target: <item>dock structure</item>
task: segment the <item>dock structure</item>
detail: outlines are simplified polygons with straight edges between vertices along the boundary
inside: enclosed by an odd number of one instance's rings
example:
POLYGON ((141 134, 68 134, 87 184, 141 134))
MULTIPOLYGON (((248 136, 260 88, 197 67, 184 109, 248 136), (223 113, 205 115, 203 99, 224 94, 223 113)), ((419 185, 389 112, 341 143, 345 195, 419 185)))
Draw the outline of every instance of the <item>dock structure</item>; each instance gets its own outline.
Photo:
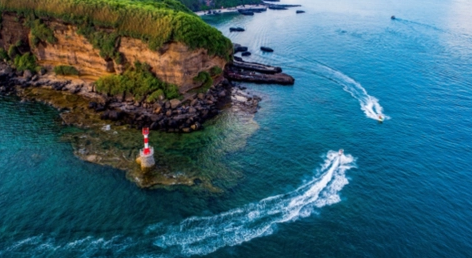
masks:
POLYGON ((154 151, 152 147, 149 146, 149 137, 148 139, 149 133, 149 127, 148 129, 147 127, 142 129, 142 133, 144 137, 144 148, 140 151, 139 156, 136 161, 141 165, 141 169, 144 170, 151 168, 155 165, 154 155, 154 151))

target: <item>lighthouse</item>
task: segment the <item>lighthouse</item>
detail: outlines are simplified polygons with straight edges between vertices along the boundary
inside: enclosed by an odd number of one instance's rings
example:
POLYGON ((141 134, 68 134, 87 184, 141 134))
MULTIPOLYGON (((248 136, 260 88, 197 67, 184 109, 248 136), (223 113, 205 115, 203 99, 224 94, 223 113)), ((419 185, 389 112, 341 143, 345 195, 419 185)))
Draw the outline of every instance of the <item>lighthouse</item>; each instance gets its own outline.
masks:
POLYGON ((139 156, 137 159, 138 164, 140 164, 142 170, 153 167, 155 164, 154 155, 153 157, 154 152, 153 148, 149 146, 149 137, 148 139, 149 133, 149 127, 148 129, 147 127, 142 129, 142 133, 144 137, 144 148, 140 151, 139 156))

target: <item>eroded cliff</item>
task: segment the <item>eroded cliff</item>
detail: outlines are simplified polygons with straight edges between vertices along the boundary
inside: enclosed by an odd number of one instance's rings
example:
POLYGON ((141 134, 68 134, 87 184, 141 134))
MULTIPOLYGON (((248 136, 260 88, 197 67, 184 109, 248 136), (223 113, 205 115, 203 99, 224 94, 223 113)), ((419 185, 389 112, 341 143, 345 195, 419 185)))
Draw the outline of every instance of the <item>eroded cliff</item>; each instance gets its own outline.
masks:
MULTIPOLYGON (((148 44, 138 39, 127 37, 118 37, 115 47, 121 58, 119 65, 114 59, 100 57, 100 51, 91 44, 88 39, 79 33, 77 26, 52 19, 42 20, 45 25, 51 29, 56 40, 52 43, 41 41, 37 44, 33 44, 30 29, 26 25, 25 18, 13 13, 4 12, 2 16, 2 24, 0 32, 0 46, 7 50, 12 46, 16 44, 20 53, 32 52, 40 65, 51 71, 54 66, 63 65, 74 66, 79 72, 80 76, 93 79, 110 74, 119 74, 136 62, 147 63, 158 78, 168 83, 177 85, 182 92, 197 86, 192 79, 202 71, 207 71, 215 66, 223 68, 227 61, 220 56, 208 54, 208 50, 201 48, 192 50, 181 42, 170 42, 166 43, 156 51, 150 49, 148 44)), ((112 33, 112 30, 100 29, 106 33, 112 33)))

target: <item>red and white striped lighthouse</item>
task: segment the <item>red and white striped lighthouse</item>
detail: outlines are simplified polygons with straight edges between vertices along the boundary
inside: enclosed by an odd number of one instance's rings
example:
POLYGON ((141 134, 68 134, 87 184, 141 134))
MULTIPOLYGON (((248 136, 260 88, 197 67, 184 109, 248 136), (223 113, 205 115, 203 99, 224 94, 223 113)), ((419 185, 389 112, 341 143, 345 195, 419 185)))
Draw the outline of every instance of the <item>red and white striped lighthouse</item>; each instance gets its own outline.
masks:
POLYGON ((149 146, 149 137, 148 139, 149 133, 149 127, 148 129, 147 127, 142 129, 142 133, 144 137, 144 149, 140 150, 140 154, 138 158, 137 157, 137 162, 141 165, 141 169, 145 171, 149 168, 153 167, 155 165, 154 154, 154 150, 153 148, 149 146))
POLYGON ((149 155, 151 152, 149 148, 148 138, 149 132, 149 128, 146 127, 142 129, 142 133, 144 137, 144 145, 143 154, 145 155, 149 155))

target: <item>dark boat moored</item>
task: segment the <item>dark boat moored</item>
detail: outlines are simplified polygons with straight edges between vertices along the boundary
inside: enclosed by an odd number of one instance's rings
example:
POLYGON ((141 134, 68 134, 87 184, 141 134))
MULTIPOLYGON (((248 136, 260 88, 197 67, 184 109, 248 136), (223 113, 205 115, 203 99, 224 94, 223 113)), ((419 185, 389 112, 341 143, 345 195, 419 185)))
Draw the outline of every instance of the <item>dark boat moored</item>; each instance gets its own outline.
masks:
POLYGON ((296 12, 297 14, 301 13, 305 13, 305 11, 301 10, 297 10, 296 12))
POLYGON ((253 11, 241 10, 242 9, 238 10, 239 13, 243 15, 254 15, 254 12, 253 11))
POLYGON ((244 32, 245 30, 244 28, 238 27, 231 27, 229 28, 230 32, 244 32))
POLYGON ((244 51, 246 52, 242 52, 241 55, 244 56, 249 56, 252 54, 248 51, 244 51))
POLYGON ((274 50, 272 48, 261 46, 260 49, 265 52, 274 52, 274 50))

